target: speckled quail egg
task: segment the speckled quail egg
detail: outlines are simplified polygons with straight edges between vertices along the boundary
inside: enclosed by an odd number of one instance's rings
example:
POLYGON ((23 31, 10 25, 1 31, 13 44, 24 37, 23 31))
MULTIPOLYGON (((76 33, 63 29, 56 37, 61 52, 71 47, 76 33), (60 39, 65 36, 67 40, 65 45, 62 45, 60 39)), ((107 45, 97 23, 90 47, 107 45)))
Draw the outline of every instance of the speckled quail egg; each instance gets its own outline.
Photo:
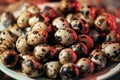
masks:
POLYGON ((84 57, 87 56, 88 52, 88 49, 85 44, 81 43, 77 43, 70 46, 70 48, 74 51, 76 52, 78 58, 84 57))
POLYGON ((96 15, 96 11, 94 7, 88 4, 82 4, 80 12, 76 14, 76 15, 84 20, 91 25, 92 24, 93 24, 94 19, 96 15))
POLYGON ((44 30, 48 32, 52 32, 52 27, 50 23, 44 22, 37 22, 37 24, 36 22, 32 28, 33 32, 35 30, 44 30))
POLYGON ((13 14, 10 12, 5 12, 1 14, 0 19, 1 24, 7 28, 9 26, 14 24, 15 23, 15 19, 13 14))
POLYGON ((0 32, 0 41, 4 41, 15 42, 17 40, 17 36, 11 32, 7 30, 4 30, 0 32))
POLYGON ((59 9, 61 9, 59 10, 66 14, 71 12, 74 13, 79 11, 80 9, 80 5, 78 1, 76 0, 61 0, 59 9))
POLYGON ((62 79, 63 80, 77 80, 79 76, 79 70, 77 66, 75 64, 71 63, 67 63, 63 65, 60 69, 60 75, 62 79))
POLYGON ((110 31, 111 30, 113 26, 109 25, 109 22, 106 20, 109 19, 107 16, 103 15, 99 15, 95 20, 94 23, 96 28, 100 31, 110 31))
POLYGON ((6 66, 9 67, 11 67, 15 66, 18 61, 18 54, 13 50, 7 50, 5 51, 0 55, 2 63, 6 66))
POLYGON ((9 26, 8 30, 17 36, 18 36, 18 37, 22 35, 22 29, 17 26, 19 25, 15 24, 13 26, 9 26))
POLYGON ((58 30, 62 29, 69 28, 69 24, 65 18, 63 17, 58 17, 54 19, 52 23, 52 24, 54 27, 55 31, 58 30))
POLYGON ((101 16, 102 15, 106 17, 107 25, 108 26, 107 31, 113 30, 117 30, 118 28, 116 27, 118 27, 115 19, 113 15, 107 12, 103 11, 100 15, 101 16))
POLYGON ((62 29, 55 32, 54 36, 56 41, 61 44, 67 46, 71 45, 72 44, 77 41, 78 38, 76 32, 73 30, 69 28, 65 28, 67 29, 62 29))
POLYGON ((103 69, 101 68, 105 68, 107 62, 106 55, 105 57, 104 52, 99 49, 94 49, 90 54, 89 58, 91 58, 89 59, 95 63, 95 70, 97 71, 103 69))
POLYGON ((47 16, 51 19, 53 19, 57 16, 57 12, 56 11, 53 7, 47 6, 46 5, 42 11, 42 15, 43 14, 47 16))
POLYGON ((84 34, 88 33, 89 29, 89 27, 88 23, 87 23, 83 20, 79 18, 80 19, 72 19, 70 23, 72 28, 73 29, 79 34, 84 34))
POLYGON ((50 59, 54 57, 55 56, 55 52, 54 54, 53 50, 50 45, 44 44, 39 44, 41 45, 37 45, 34 49, 33 51, 35 58, 37 58, 39 61, 44 62, 45 62, 50 59))
POLYGON ((33 57, 27 57, 22 63, 22 72, 26 74, 27 76, 32 77, 37 77, 42 75, 43 73, 43 65, 39 62, 33 57))
POLYGON ((73 1, 73 0, 70 1, 66 0, 61 0, 60 7, 59 7, 61 11, 65 13, 66 12, 67 13, 71 11, 71 1, 73 1))
POLYGON ((118 33, 114 30, 113 30, 109 32, 110 33, 106 35, 105 42, 120 42, 120 34, 118 33))
POLYGON ((24 28, 29 26, 29 25, 28 21, 30 17, 32 14, 30 12, 26 11, 24 12, 22 12, 18 18, 17 21, 17 23, 20 28, 24 28))
POLYGON ((0 51, 1 55, 4 51, 8 50, 13 49, 15 48, 15 44, 11 42, 7 41, 3 41, 1 42, 0 43, 0 51))
POLYGON ((76 66, 78 67, 80 75, 78 76, 83 77, 84 77, 89 75, 93 73, 94 69, 94 64, 90 59, 86 58, 81 58, 77 61, 76 66))
POLYGON ((18 51, 18 52, 22 53, 30 51, 29 50, 30 46, 27 42, 26 36, 21 36, 17 39, 16 43, 16 47, 18 51))
POLYGON ((32 5, 28 6, 28 8, 26 10, 33 14, 39 13, 40 11, 40 9, 35 5, 32 5))
POLYGON ((23 35, 27 35, 29 31, 30 32, 32 29, 32 27, 27 27, 23 29, 22 34, 23 35))
POLYGON ((82 4, 81 7, 80 13, 85 16, 90 16, 91 18, 95 18, 96 14, 96 10, 92 5, 88 4, 82 4))
POLYGON ((35 30, 33 31, 29 31, 27 35, 27 43, 33 46, 35 46, 41 43, 47 43, 48 33, 47 31, 43 30, 35 30))
POLYGON ((94 45, 94 41, 93 40, 90 36, 86 35, 78 35, 78 37, 79 41, 83 43, 87 46, 88 50, 91 50, 92 49, 94 45))
POLYGON ((77 13, 76 16, 82 19, 90 25, 93 25, 94 21, 95 20, 87 16, 83 16, 81 13, 77 13))
POLYGON ((104 48, 104 53, 110 60, 118 62, 116 61, 120 61, 120 43, 112 43, 108 45, 104 48))
POLYGON ((60 68, 61 68, 61 65, 59 61, 52 61, 48 62, 44 64, 44 68, 45 72, 48 77, 53 79, 58 77, 60 68))
POLYGON ((32 28, 33 27, 35 23, 40 22, 48 22, 50 20, 47 20, 44 16, 39 13, 38 13, 34 15, 29 18, 29 24, 32 28))
POLYGON ((64 48, 66 49, 62 49, 59 54, 59 60, 61 64, 69 63, 69 62, 73 63, 77 60, 77 56, 75 52, 71 49, 69 48, 64 48))

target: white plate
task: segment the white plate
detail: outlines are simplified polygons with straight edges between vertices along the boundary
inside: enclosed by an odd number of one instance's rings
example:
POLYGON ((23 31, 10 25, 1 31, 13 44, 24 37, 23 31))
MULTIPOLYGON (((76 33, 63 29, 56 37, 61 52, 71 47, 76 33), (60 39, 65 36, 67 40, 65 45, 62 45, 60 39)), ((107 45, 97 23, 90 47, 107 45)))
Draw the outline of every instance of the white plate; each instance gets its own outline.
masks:
MULTIPOLYGON (((109 65, 104 69, 103 69, 100 71, 92 74, 84 78, 79 79, 82 80, 103 80, 108 78, 114 75, 120 71, 120 63, 116 63, 116 64, 109 65)), ((28 77, 24 74, 20 72, 7 68, 6 66, 1 63, 1 60, 0 62, 0 70, 2 71, 9 76, 15 79, 19 80, 23 79, 21 80, 50 80, 50 79, 43 77, 41 77, 34 79, 28 77)))

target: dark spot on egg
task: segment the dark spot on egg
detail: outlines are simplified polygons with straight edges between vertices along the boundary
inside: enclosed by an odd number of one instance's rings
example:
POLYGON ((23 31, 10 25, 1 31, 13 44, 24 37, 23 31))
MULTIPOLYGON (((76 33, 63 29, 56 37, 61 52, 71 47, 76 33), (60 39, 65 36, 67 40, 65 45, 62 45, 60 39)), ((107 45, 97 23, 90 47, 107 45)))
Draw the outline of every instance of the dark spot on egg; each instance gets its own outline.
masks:
POLYGON ((81 60, 86 61, 85 57, 84 59, 81 60))
POLYGON ((50 66, 53 67, 53 65, 50 66))
POLYGON ((55 38, 57 42, 61 42, 62 41, 62 37, 60 36, 55 36, 55 38))
POLYGON ((45 57, 44 55, 43 62, 44 62, 50 59, 51 58, 51 54, 49 50, 47 53, 46 51, 45 57))
POLYGON ((112 48, 115 49, 115 47, 112 48))
POLYGON ((78 26, 80 30, 84 30, 85 28, 82 23, 79 23, 78 26))
POLYGON ((18 27, 16 30, 17 31, 19 31, 18 27))
POLYGON ((83 65, 77 65, 78 69, 81 70, 83 70, 81 69, 85 66, 83 65))
POLYGON ((38 31, 33 31, 33 34, 38 34, 38 31))
POLYGON ((44 49, 40 49, 43 51, 41 52, 46 52, 46 50, 44 49))
POLYGON ((98 48, 96 51, 97 52, 99 52, 98 48))
POLYGON ((3 32, 3 35, 5 35, 5 32, 3 32))
POLYGON ((115 58, 119 56, 120 52, 120 51, 116 50, 115 49, 114 54, 115 55, 111 56, 111 58, 115 58))
POLYGON ((90 8, 93 6, 89 5, 86 7, 90 8))
POLYGON ((108 53, 105 54, 109 57, 110 57, 110 54, 108 53))
POLYGON ((15 37, 13 33, 9 31, 7 32, 9 33, 11 37, 15 37))
POLYGON ((66 29, 66 30, 68 33, 72 33, 74 32, 70 29, 66 29))
POLYGON ((89 11, 87 11, 86 10, 85 15, 89 15, 89 11))
POLYGON ((100 19, 97 23, 100 27, 101 25, 105 20, 106 19, 100 19))
POLYGON ((9 46, 8 45, 7 49, 10 50, 13 48, 9 46))
POLYGON ((13 55, 6 55, 5 60, 5 61, 7 65, 11 64, 15 62, 15 56, 13 55))
POLYGON ((64 18, 61 17, 60 19, 63 23, 64 22, 64 18))
POLYGON ((76 73, 73 67, 68 68, 70 67, 66 68, 68 67, 63 67, 61 71, 61 75, 66 76, 68 78, 66 79, 71 79, 72 77, 72 79, 76 77, 76 73))
POLYGON ((97 60, 99 55, 97 54, 93 57, 97 60))
POLYGON ((99 61, 102 61, 102 59, 99 59, 99 61))
POLYGON ((70 39, 67 39, 68 42, 70 39))
POLYGON ((1 37, 0 40, 0 41, 4 41, 1 37))
POLYGON ((31 72, 26 72, 26 75, 30 76, 31 74, 32 76, 32 72, 30 71, 31 72))

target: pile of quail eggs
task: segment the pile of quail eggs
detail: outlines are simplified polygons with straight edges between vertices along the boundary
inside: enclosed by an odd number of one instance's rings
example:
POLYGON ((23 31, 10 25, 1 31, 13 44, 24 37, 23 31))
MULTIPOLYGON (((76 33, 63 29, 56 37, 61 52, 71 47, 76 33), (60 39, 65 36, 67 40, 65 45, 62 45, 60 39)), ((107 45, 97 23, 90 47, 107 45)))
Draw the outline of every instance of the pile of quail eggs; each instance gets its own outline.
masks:
POLYGON ((35 5, 29 5, 26 10, 19 15, 19 17, 15 18, 13 14, 10 12, 5 12, 0 16, 0 20, 1 24, 7 29, 0 31, 0 57, 1 61, 5 66, 11 68, 15 68, 19 63, 19 67, 23 73, 32 78, 45 75, 47 77, 53 79, 60 78, 64 80, 75 80, 81 77, 85 77, 89 75, 106 67, 106 66, 109 61, 118 62, 120 61, 120 35, 119 33, 118 35, 116 22, 111 14, 102 9, 98 9, 93 6, 89 4, 81 4, 79 3, 75 0, 62 0, 60 5, 61 6, 56 9, 50 6, 45 6, 42 10, 35 5))

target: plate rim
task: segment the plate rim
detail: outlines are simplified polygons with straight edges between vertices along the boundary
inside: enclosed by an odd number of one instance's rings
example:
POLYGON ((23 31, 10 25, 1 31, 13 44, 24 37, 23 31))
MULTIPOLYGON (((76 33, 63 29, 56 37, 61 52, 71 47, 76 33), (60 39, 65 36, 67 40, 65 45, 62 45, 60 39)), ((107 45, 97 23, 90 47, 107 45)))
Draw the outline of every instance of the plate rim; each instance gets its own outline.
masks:
MULTIPOLYGON (((7 67, 0 61, 0 70, 9 76, 15 79, 19 80, 23 79, 21 80, 36 80, 31 78, 30 78, 26 76, 21 73, 15 71, 7 67)), ((113 76, 119 72, 120 70, 120 63, 117 63, 115 66, 106 73, 98 76, 96 76, 96 80, 104 80, 113 76)), ((95 73, 94 72, 94 74, 95 74, 95 73)), ((92 74, 91 73, 91 75, 92 75, 92 74)), ((48 80, 49 80, 49 79, 48 78, 48 80)), ((82 79, 81 78, 81 80, 82 80, 82 79)), ((84 79, 83 78, 83 80, 84 80, 84 79)), ((87 78, 87 80, 88 80, 88 79, 87 78)))

